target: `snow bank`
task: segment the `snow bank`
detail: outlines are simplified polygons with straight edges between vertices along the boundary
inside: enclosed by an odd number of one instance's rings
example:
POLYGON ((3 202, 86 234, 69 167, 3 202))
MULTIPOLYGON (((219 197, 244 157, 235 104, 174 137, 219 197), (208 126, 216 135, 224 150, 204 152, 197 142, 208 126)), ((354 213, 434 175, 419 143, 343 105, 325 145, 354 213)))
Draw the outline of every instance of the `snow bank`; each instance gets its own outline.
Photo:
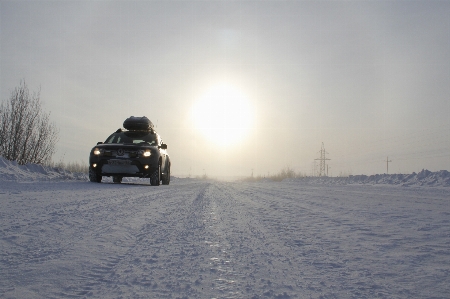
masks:
MULTIPOLYGON (((406 174, 392 174, 362 175, 354 175, 347 177, 310 177, 282 180, 285 182, 292 182, 312 184, 338 185, 357 184, 368 184, 372 185, 379 184, 410 186, 431 186, 450 187, 450 172, 445 170, 434 172, 427 170, 423 170, 418 173, 406 174)), ((0 181, 41 181, 64 180, 88 180, 88 175, 84 173, 73 173, 60 168, 55 168, 34 164, 20 165, 14 161, 10 161, 0 156, 0 181)), ((138 178, 124 178, 124 181, 129 181, 138 180, 138 178)), ((104 177, 105 181, 109 181, 110 178, 104 177)))
POLYGON ((84 173, 76 173, 70 172, 60 168, 55 168, 34 164, 19 165, 16 161, 10 161, 0 156, 0 181, 40 181, 63 180, 88 180, 88 175, 84 173))
POLYGON ((348 179, 350 183, 375 184, 390 184, 406 186, 416 185, 421 186, 441 186, 450 187, 450 172, 443 170, 436 172, 432 172, 428 170, 423 170, 419 173, 405 174, 387 174, 367 176, 360 175, 358 176, 350 176, 348 179))
POLYGON ((396 185, 405 186, 421 186, 450 187, 450 172, 443 170, 436 172, 432 172, 428 170, 423 170, 418 173, 413 172, 412 174, 392 174, 362 175, 352 175, 348 177, 311 177, 295 179, 291 179, 290 181, 298 181, 310 184, 325 184, 334 185, 339 184, 343 185, 352 184, 369 184, 373 185, 378 184, 396 185))

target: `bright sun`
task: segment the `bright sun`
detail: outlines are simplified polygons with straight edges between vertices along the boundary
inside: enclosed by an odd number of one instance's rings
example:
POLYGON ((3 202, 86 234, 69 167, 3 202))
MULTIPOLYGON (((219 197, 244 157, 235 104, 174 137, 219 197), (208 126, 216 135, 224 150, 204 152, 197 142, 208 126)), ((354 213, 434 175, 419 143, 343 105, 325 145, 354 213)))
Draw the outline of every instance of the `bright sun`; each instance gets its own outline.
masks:
POLYGON ((190 112, 195 125, 207 139, 221 146, 231 145, 241 141, 243 137, 249 133, 253 122, 254 116, 253 110, 250 105, 247 99, 238 89, 226 84, 221 84, 213 87, 206 91, 195 104, 190 112))

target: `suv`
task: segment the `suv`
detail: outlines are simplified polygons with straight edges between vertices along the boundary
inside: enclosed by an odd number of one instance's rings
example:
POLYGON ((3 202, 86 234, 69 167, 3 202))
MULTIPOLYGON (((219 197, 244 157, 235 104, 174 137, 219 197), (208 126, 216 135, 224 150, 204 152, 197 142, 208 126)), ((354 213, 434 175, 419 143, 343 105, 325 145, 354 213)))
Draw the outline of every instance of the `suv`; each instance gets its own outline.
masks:
POLYGON ((100 183, 103 176, 113 177, 113 183, 121 183, 123 177, 129 177, 150 178, 150 184, 154 186, 162 185, 168 185, 170 182, 170 170, 171 164, 169 156, 167 152, 167 146, 153 128, 153 124, 145 117, 133 117, 133 116, 124 121, 124 126, 127 130, 119 129, 108 137, 105 142, 98 142, 96 146, 91 149, 89 160, 89 177, 90 181, 100 183))

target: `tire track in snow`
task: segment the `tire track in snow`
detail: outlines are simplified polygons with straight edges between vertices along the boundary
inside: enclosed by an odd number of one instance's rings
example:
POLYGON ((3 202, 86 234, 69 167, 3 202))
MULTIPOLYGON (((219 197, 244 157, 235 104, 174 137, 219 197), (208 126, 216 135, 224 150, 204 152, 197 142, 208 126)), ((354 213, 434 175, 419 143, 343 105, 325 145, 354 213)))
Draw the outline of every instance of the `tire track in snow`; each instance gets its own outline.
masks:
POLYGON ((214 183, 206 194, 211 203, 210 211, 207 220, 211 239, 209 239, 211 251, 210 256, 212 274, 210 278, 213 289, 213 298, 296 298, 292 290, 296 287, 296 280, 290 281, 285 271, 291 267, 289 260, 276 245, 280 241, 278 236, 269 234, 261 220, 263 215, 253 214, 253 204, 235 188, 235 184, 219 183, 214 183))
MULTIPOLYGON (((185 217, 191 212, 185 205, 189 206, 189 196, 186 191, 178 195, 172 186, 170 196, 166 194, 160 194, 154 198, 153 204, 148 206, 148 210, 141 215, 145 220, 139 227, 134 235, 134 244, 128 246, 129 250, 124 255, 113 271, 113 282, 114 288, 106 289, 98 293, 111 293, 111 297, 117 294, 129 294, 131 289, 134 298, 166 298, 172 293, 178 293, 180 289, 190 287, 190 281, 181 282, 180 274, 187 276, 183 269, 183 265, 177 265, 173 262, 184 258, 190 252, 185 248, 194 247, 181 240, 180 235, 179 221, 184 211, 185 217), (175 268, 181 272, 176 273, 175 268)), ((191 194, 197 194, 195 189, 191 194)))
MULTIPOLYGON (((65 198, 58 198, 60 191, 30 192, 29 205, 24 208, 16 206, 14 212, 2 223, 12 223, 7 227, 1 227, 1 239, 9 243, 7 249, 3 250, 0 256, 1 270, 9 279, 0 284, 0 294, 6 290, 11 290, 16 281, 38 284, 47 275, 36 275, 36 271, 17 271, 22 268, 27 269, 35 265, 37 269, 42 269, 42 265, 48 265, 50 270, 58 267, 57 263, 63 260, 72 259, 78 261, 74 268, 78 269, 76 279, 66 279, 70 282, 62 293, 47 294, 51 297, 56 298, 63 296, 76 297, 94 294, 99 285, 107 283, 112 269, 123 257, 127 250, 134 242, 133 232, 135 228, 133 222, 124 223, 119 220, 127 220, 134 216, 144 206, 152 201, 152 197, 164 196, 170 189, 150 189, 146 186, 106 185, 96 185, 97 189, 80 190, 65 198), (29 279, 38 277, 38 281, 29 281, 29 279), (109 257, 108 252, 115 253, 109 257)), ((71 276, 70 272, 64 275, 71 276)), ((13 207, 9 207, 10 212, 13 207)))
POLYGON ((132 294, 132 298, 165 298, 182 297, 199 298, 205 291, 202 282, 204 275, 204 246, 198 244, 204 244, 204 224, 202 220, 204 202, 201 195, 209 184, 194 184, 188 188, 182 188, 178 193, 177 186, 171 186, 171 193, 169 197, 163 194, 154 198, 154 202, 138 215, 144 219, 140 227, 136 229, 133 236, 135 244, 130 244, 123 257, 112 269, 108 271, 111 278, 110 282, 101 286, 97 293, 112 297, 124 294, 132 294))
POLYGON ((242 293, 236 288, 237 282, 242 278, 241 273, 235 271, 234 266, 234 258, 229 250, 231 246, 226 237, 226 233, 227 227, 225 227, 229 219, 224 219, 223 211, 218 207, 218 203, 228 199, 224 198, 219 189, 214 185, 209 188, 202 197, 210 203, 205 211, 204 220, 208 234, 205 243, 209 248, 209 269, 210 273, 209 282, 212 292, 212 298, 242 298, 242 293))
POLYGON ((352 297, 367 297, 398 298, 415 296, 426 297, 430 295, 429 285, 434 281, 440 290, 435 294, 445 294, 449 288, 443 286, 449 270, 448 255, 444 249, 449 243, 444 240, 449 237, 448 204, 448 191, 443 192, 431 189, 414 189, 363 186, 329 187, 320 188, 301 185, 270 184, 239 184, 236 189, 247 201, 247 212, 260 219, 267 237, 279 235, 278 250, 283 251, 293 264, 302 267, 288 266, 289 272, 298 274, 297 292, 302 291, 305 297, 320 294, 327 297, 343 294, 352 297), (416 272, 418 267, 422 269, 420 275, 416 272), (423 226, 430 221, 433 225, 423 226))

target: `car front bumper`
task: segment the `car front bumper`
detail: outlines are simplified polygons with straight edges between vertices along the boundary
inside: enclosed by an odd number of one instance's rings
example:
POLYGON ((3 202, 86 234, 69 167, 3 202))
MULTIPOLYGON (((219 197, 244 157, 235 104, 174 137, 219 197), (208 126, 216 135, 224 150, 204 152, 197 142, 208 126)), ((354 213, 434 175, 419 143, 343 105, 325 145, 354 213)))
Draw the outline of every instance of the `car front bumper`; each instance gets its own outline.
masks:
POLYGON ((122 159, 101 157, 95 156, 90 156, 90 165, 91 169, 95 170, 98 175, 105 176, 137 177, 144 178, 150 177, 151 174, 158 169, 158 160, 150 158, 128 158, 122 159))

